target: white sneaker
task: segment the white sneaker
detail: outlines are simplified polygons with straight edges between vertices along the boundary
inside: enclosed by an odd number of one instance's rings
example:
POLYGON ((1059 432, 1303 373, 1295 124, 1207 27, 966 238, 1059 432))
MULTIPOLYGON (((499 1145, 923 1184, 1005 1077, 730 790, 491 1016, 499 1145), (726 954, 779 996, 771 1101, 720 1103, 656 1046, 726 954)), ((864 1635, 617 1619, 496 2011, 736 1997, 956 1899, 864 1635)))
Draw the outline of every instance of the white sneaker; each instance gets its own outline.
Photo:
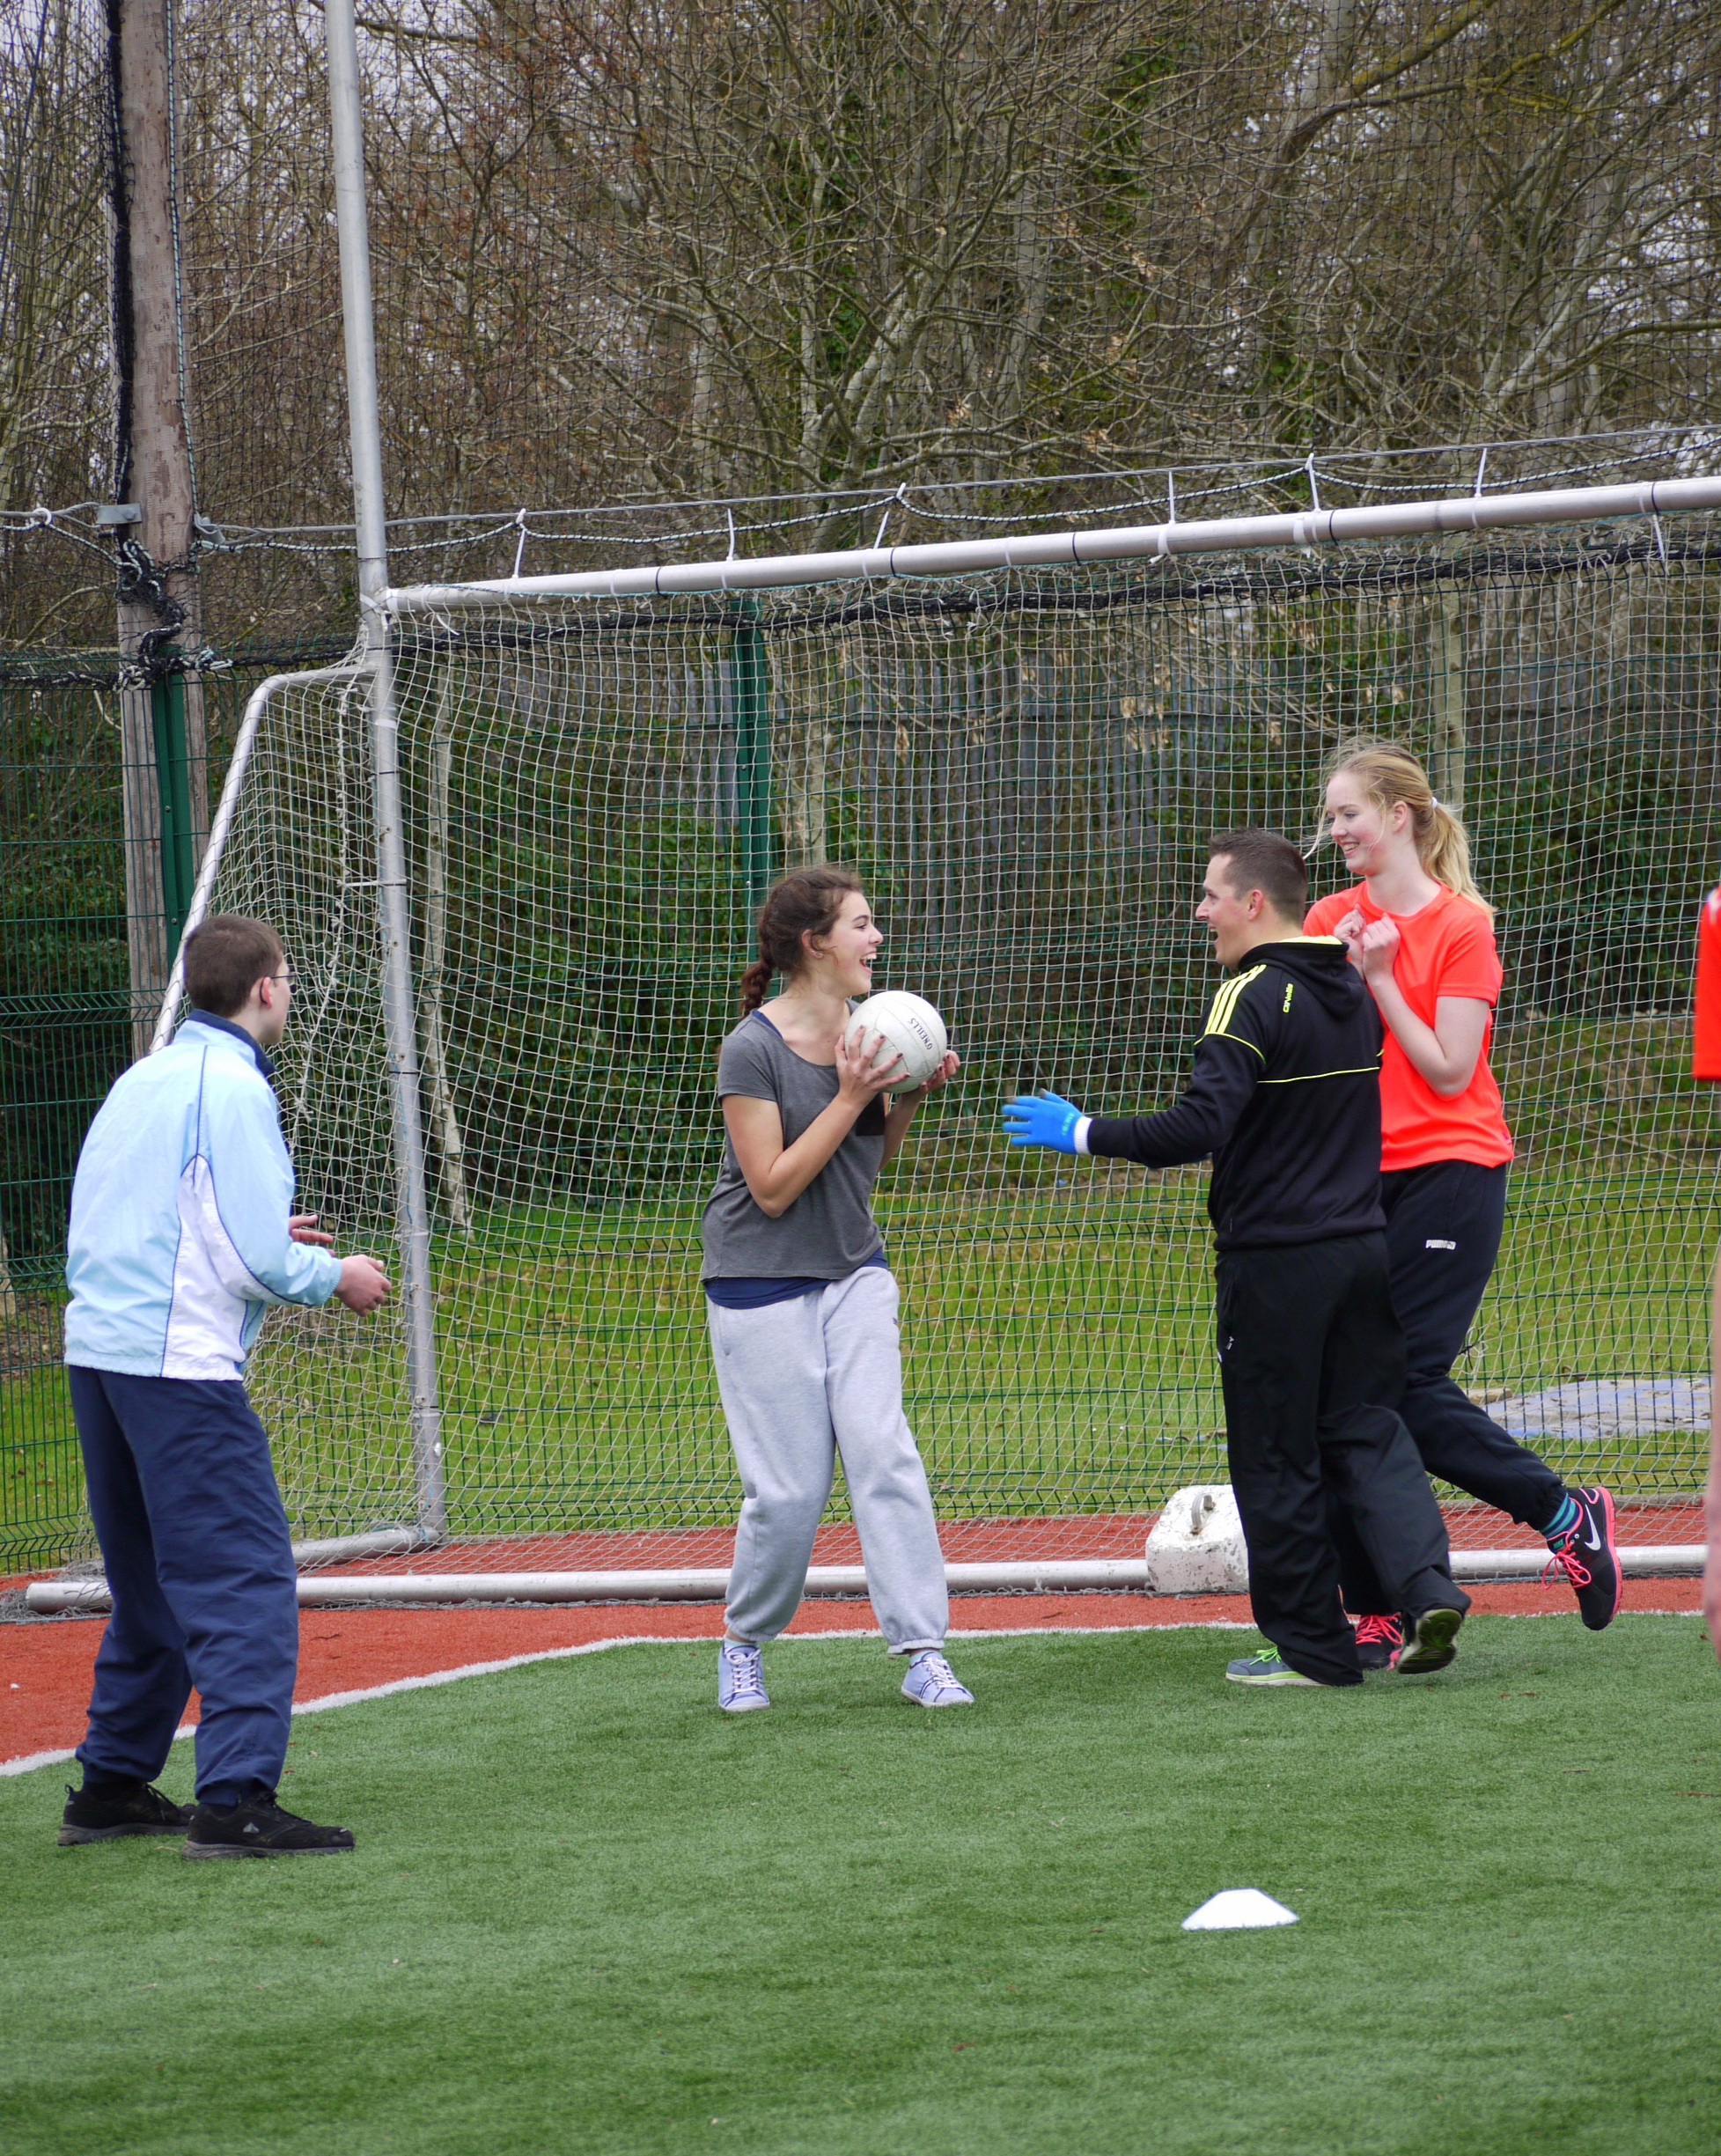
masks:
POLYGON ((925 1650, 912 1658, 901 1688, 903 1696, 930 1709, 974 1703, 974 1696, 957 1680, 944 1653, 936 1650, 925 1650))
POLYGON ((769 1707, 770 1703, 763 1684, 761 1652, 759 1646, 724 1639, 720 1645, 718 1676, 718 1705, 727 1712, 740 1712, 769 1707))

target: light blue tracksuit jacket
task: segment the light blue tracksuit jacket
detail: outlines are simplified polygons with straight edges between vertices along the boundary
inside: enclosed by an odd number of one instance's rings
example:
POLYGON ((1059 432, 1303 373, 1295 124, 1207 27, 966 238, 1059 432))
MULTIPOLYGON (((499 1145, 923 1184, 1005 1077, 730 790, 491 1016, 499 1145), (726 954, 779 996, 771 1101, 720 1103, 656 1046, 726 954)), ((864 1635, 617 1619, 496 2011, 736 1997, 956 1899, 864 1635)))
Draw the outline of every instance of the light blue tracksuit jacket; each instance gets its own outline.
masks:
POLYGON ((269 1304, 321 1305, 335 1291, 341 1263, 330 1252, 290 1240, 294 1179, 262 1054, 240 1030, 194 1012, 168 1048, 134 1064, 116 1081, 90 1128, 77 1166, 70 1210, 65 1359, 69 1364, 132 1374, 195 1380, 237 1380, 269 1304))

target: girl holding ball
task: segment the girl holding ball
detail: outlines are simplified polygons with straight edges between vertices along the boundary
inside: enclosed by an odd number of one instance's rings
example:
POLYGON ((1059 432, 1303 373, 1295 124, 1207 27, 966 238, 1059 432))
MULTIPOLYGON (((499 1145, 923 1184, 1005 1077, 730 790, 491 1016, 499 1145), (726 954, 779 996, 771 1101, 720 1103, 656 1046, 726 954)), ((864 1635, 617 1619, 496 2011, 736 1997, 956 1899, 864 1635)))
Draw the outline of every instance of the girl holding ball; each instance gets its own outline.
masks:
MULTIPOLYGON (((1467 835, 1460 819, 1435 797, 1422 764, 1397 744, 1365 741, 1342 751, 1328 771, 1324 822, 1357 884, 1315 904, 1304 923, 1308 935, 1337 934, 1372 991, 1386 1031, 1380 1083, 1389 1289, 1408 1348, 1408 1384, 1398 1408, 1430 1473, 1487 1502, 1541 1534, 1572 1586, 1585 1625, 1599 1630, 1612 1621, 1621 1597, 1612 1496, 1600 1487, 1570 1490, 1545 1462, 1498 1426, 1450 1376, 1499 1255, 1512 1144, 1487 1054, 1502 975, 1489 909, 1472 878, 1467 835)), ((1366 1665, 1387 1666, 1401 1644, 1399 1621, 1357 1546, 1340 1530, 1346 1603, 1359 1618, 1358 1647, 1366 1665)))
POLYGON ((928 1708, 972 1703, 942 1652, 949 1614, 943 1563, 924 1468, 903 1412, 897 1289, 869 1203, 873 1183, 905 1138, 920 1103, 955 1075, 959 1058, 948 1052, 923 1087, 901 1092, 901 1063, 870 1035, 852 1049, 844 1039, 853 998, 866 998, 881 936, 858 879, 845 871, 817 866, 791 872, 775 884, 758 918, 758 958, 742 976, 742 1021, 723 1042, 717 1084, 727 1134, 721 1172, 704 1213, 702 1281, 719 1389, 744 1490, 719 1659, 719 1705, 732 1713, 768 1707, 760 1649, 785 1628, 800 1603, 816 1529, 842 1456, 873 1608, 891 1654, 909 1657, 902 1693, 928 1708), (767 1001, 774 974, 784 985, 767 1001))

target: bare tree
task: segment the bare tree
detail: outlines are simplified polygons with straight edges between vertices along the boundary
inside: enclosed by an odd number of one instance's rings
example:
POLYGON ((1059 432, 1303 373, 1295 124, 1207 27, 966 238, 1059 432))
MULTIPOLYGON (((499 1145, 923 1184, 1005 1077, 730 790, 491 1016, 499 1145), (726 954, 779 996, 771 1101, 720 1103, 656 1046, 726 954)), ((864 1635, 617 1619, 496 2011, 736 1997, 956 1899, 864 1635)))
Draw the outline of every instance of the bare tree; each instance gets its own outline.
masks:
MULTIPOLYGON (((363 0, 389 507, 397 515, 759 492, 840 493, 1202 458, 1274 444, 1322 450, 1694 422, 1717 386, 1721 16, 1703 0, 1022 0, 981 9, 956 0, 363 0)), ((319 20, 280 0, 188 0, 181 78, 200 504, 223 527, 342 525, 349 514, 319 20)), ((53 73, 76 49, 78 0, 29 0, 39 48, 10 42, 5 148, 13 163, 0 375, 0 467, 7 503, 77 497, 100 451, 100 239, 77 80, 53 73)), ((350 620, 339 557, 281 545, 206 560, 205 602, 217 642, 275 624, 350 620)), ((396 533, 404 572, 464 560, 429 526, 396 533)), ((13 592, 11 627, 73 619, 70 592, 28 601, 13 592)), ((783 536, 811 546, 840 528, 819 507, 783 536)))
MULTIPOLYGON (((79 0, 26 0, 0 26, 0 506, 13 511, 88 499, 97 492, 107 457, 107 269, 103 215, 101 46, 95 24, 79 0)), ((0 606, 0 635, 24 644, 77 629, 69 609, 88 595, 92 578, 63 545, 49 560, 65 578, 30 575, 14 540, 0 606)))

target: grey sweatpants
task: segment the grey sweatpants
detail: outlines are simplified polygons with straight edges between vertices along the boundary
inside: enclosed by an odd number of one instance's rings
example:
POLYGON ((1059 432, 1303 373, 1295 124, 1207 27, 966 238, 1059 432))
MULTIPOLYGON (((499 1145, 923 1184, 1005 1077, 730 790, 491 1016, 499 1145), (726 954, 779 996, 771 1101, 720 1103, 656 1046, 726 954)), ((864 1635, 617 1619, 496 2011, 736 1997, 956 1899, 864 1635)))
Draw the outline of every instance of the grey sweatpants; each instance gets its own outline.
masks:
POLYGON ((773 1638, 791 1622, 802 1597, 815 1531, 832 1489, 835 1455, 840 1453, 857 1527, 872 1604, 892 1654, 939 1646, 947 1630, 948 1605, 943 1563, 924 1468, 902 1409, 897 1285, 887 1269, 869 1265, 822 1290, 751 1311, 707 1305, 720 1393, 745 1490, 725 1611, 732 1635, 756 1644, 773 1638))

